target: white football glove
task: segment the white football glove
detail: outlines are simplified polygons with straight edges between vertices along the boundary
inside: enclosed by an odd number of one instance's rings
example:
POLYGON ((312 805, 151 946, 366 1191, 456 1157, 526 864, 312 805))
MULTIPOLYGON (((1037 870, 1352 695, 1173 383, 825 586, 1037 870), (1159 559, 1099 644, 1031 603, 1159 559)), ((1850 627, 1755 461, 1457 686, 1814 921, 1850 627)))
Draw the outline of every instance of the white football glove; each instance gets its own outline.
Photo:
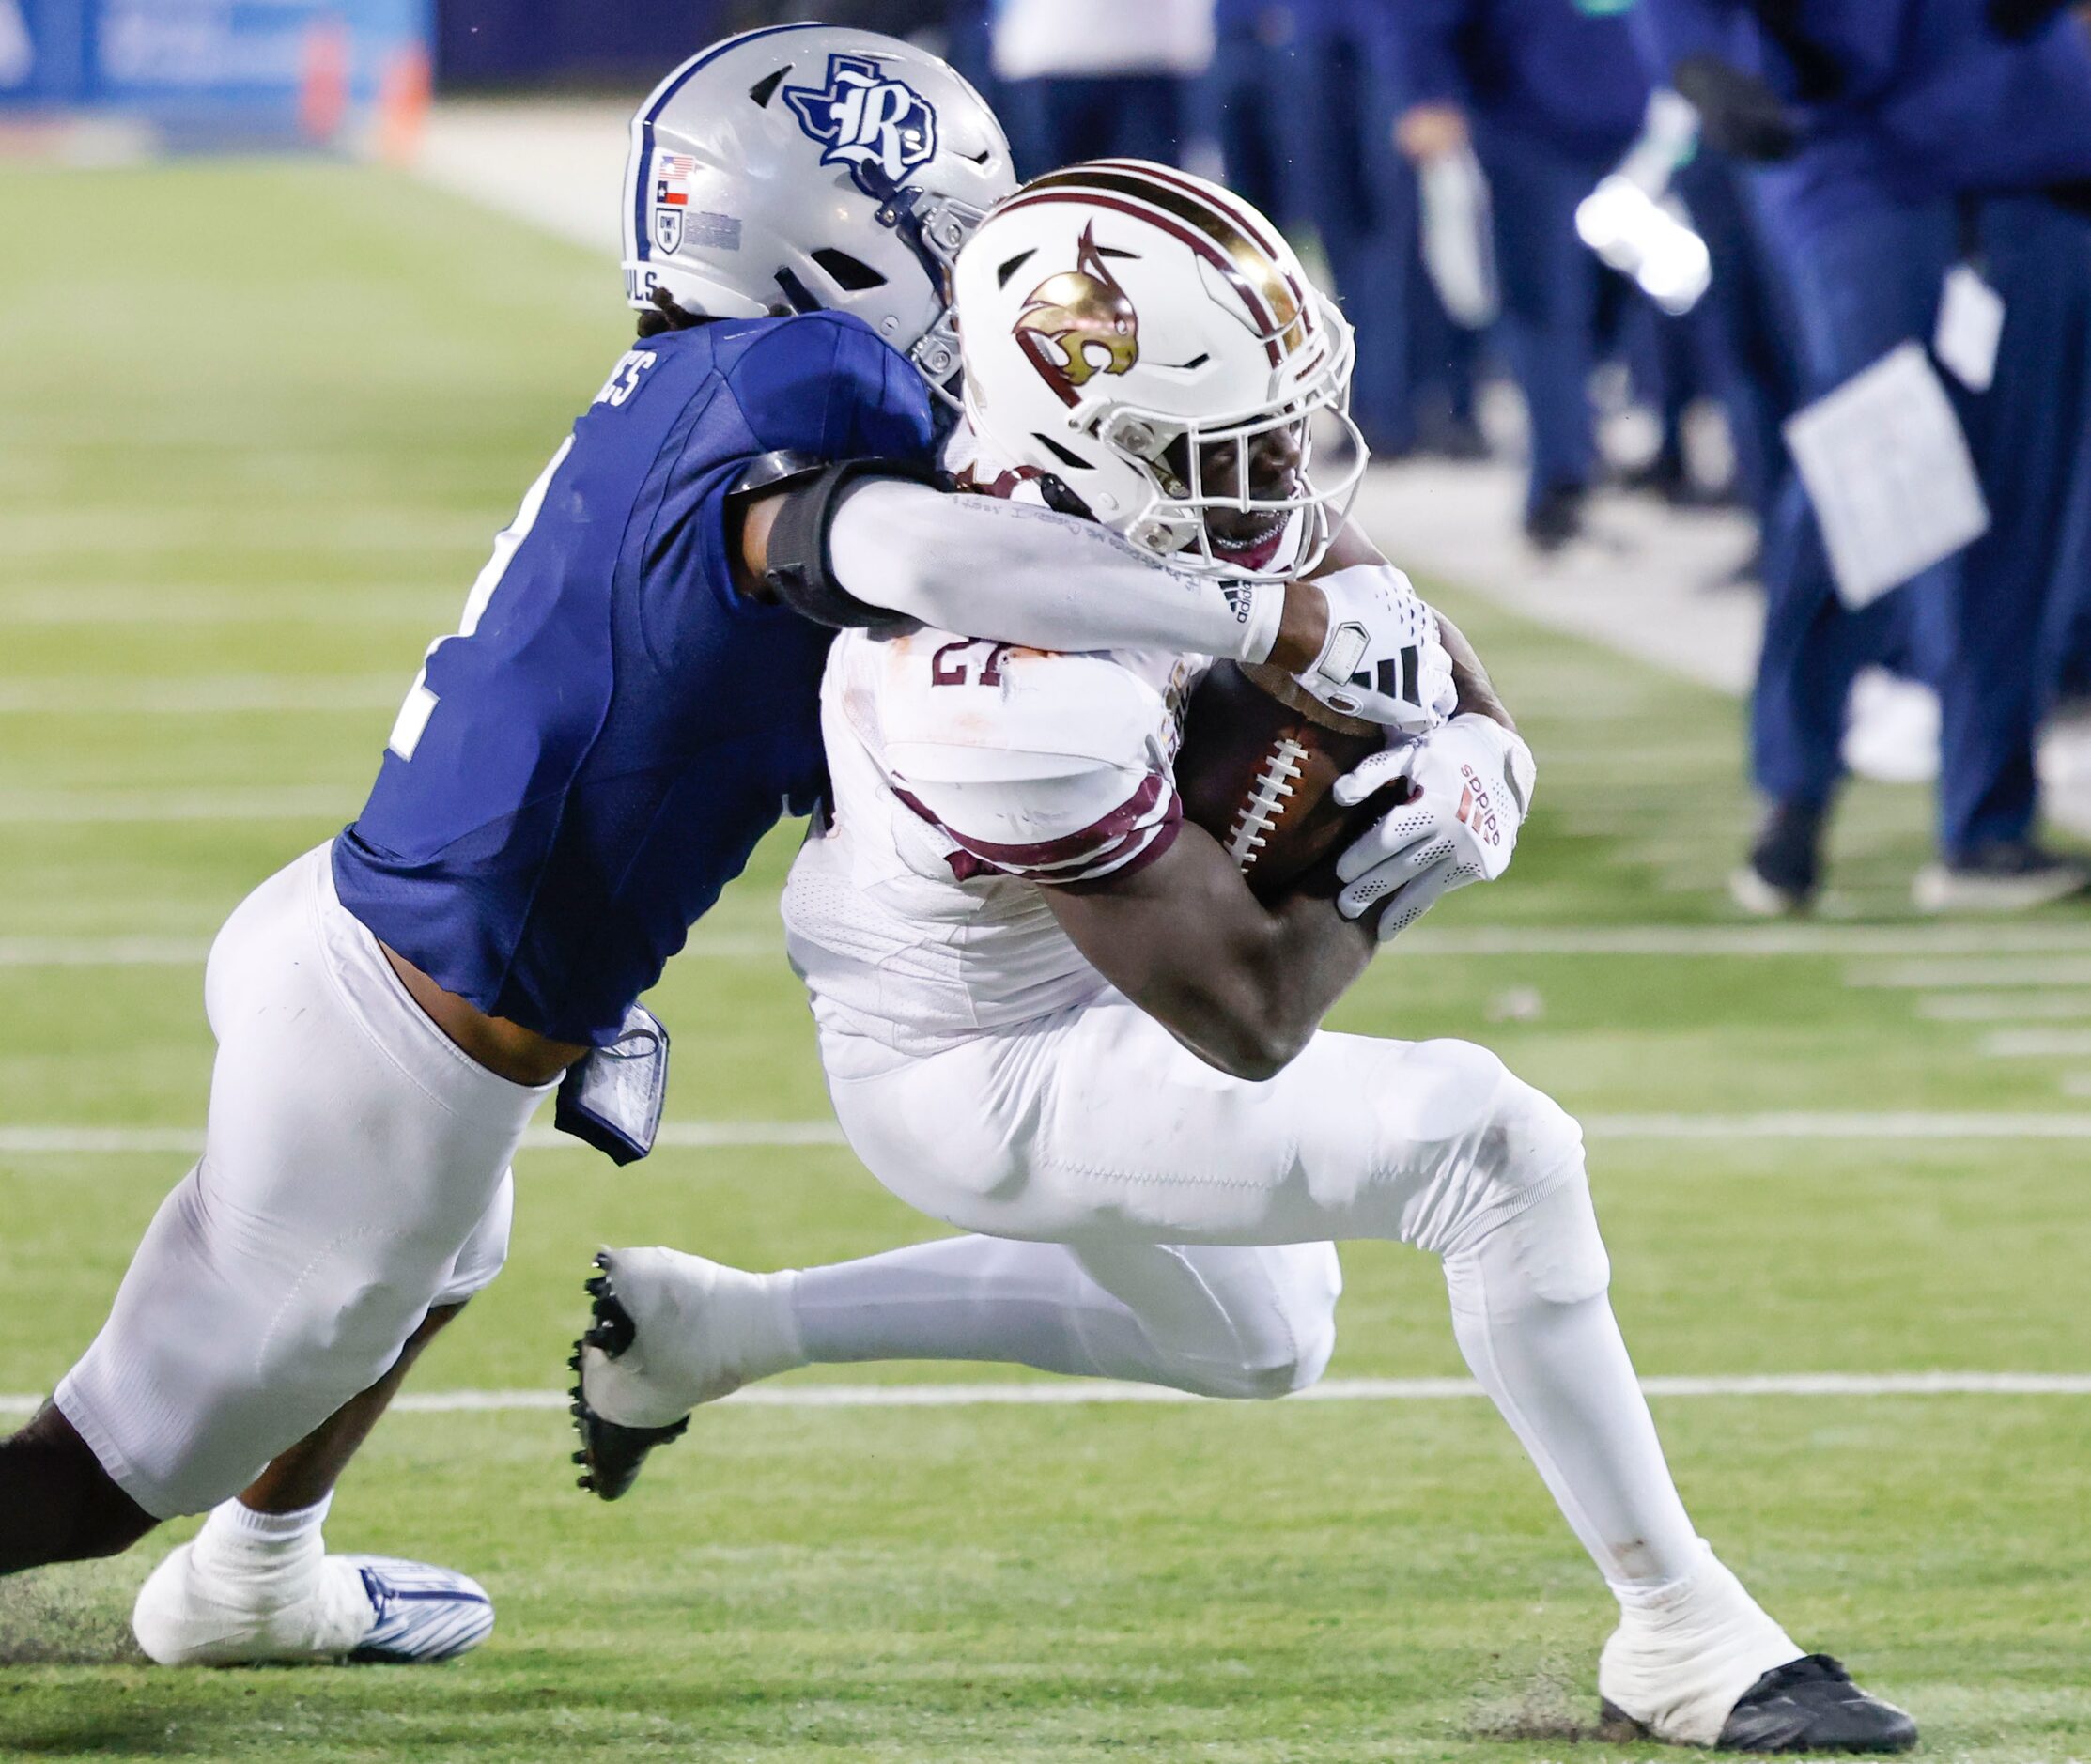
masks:
POLYGON ((1314 699, 1333 709, 1406 733, 1422 734, 1442 724, 1457 704, 1450 661, 1439 636, 1435 616, 1417 595, 1404 573, 1388 565, 1353 566, 1316 580, 1329 605, 1328 633, 1317 661, 1296 678, 1314 699))
POLYGON ((1412 797, 1386 813, 1337 859, 1338 877, 1346 885, 1338 897, 1339 911, 1353 920, 1386 901, 1376 930, 1385 942, 1411 925, 1445 893, 1479 880, 1496 880, 1508 866, 1535 786, 1536 769, 1529 749, 1518 735, 1487 717, 1466 712, 1431 735, 1387 747, 1336 781, 1332 794, 1339 804, 1352 807, 1401 780, 1412 785, 1412 797))

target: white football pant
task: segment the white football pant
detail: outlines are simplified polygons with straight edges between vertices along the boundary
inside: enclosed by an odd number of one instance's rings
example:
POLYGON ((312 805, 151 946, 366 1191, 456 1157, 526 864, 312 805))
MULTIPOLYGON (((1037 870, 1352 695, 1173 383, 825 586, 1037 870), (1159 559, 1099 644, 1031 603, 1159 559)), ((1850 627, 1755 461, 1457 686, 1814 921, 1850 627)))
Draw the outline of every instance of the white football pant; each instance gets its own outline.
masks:
POLYGON ((460 1302, 492 1279, 505 1258, 512 1201, 509 1162, 526 1123, 550 1088, 524 1089, 486 1071, 450 1042, 410 998, 370 933, 338 904, 324 845, 264 882, 230 917, 212 948, 205 982, 208 1014, 218 1044, 202 1159, 162 1205, 124 1277, 107 1323, 55 1392, 55 1402, 124 1492, 157 1518, 204 1510, 240 1492, 267 1463, 384 1375, 432 1306, 460 1302))
POLYGON ((1671 1584, 1696 1573, 1705 1557, 1675 1491, 1606 1296, 1609 1270, 1586 1181, 1580 1129, 1563 1110, 1478 1045, 1448 1041, 1413 1044, 1324 1032, 1269 1082, 1247 1083, 1206 1066, 1141 1011, 1112 993, 1099 1001, 928 1058, 908 1060, 831 1033, 822 1044, 835 1108, 852 1147, 887 1187, 922 1212, 979 1235, 785 1276, 799 1346, 813 1361, 909 1357, 1010 1360, 1055 1370, 1140 1379, 1220 1397, 1276 1396, 1312 1383, 1328 1362, 1340 1283, 1331 1239, 1395 1238, 1443 1258, 1459 1344, 1609 1582, 1621 1590, 1671 1584))

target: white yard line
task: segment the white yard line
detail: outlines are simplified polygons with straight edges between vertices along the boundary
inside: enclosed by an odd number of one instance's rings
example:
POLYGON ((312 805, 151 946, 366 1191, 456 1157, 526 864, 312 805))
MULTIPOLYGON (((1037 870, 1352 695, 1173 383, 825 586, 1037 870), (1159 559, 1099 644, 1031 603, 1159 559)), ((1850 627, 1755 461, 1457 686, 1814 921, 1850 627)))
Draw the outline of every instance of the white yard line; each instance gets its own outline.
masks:
POLYGON ((2036 988, 2091 985, 2091 958, 2022 958, 1990 955, 1961 959, 1921 960, 1873 967, 1855 967, 1847 974, 1845 983, 1852 987, 1930 990, 2021 987, 2036 988))
POLYGON ((1790 1139, 1913 1140, 1958 1139, 1996 1140, 2091 1138, 2091 1114, 2056 1111, 1987 1112, 1888 1111, 1884 1112, 1791 1111, 1738 1115, 1691 1114, 1593 1115, 1579 1118, 1587 1137, 1610 1140, 1769 1140, 1790 1139))
MULTIPOLYGON (((1998 955, 2083 954, 2087 981, 2091 979, 2091 926, 1914 923, 1903 926, 1742 925, 1488 927, 1464 931, 1420 926, 1395 944, 1395 953, 1480 955, 1588 955, 1768 958, 1805 957, 1969 956, 1968 972, 1998 955)), ((2016 963, 2028 971, 2052 976, 2054 963, 2016 963)), ((1861 981, 1866 984, 1920 984, 1925 983, 1898 979, 1861 981)), ((1893 972, 1916 972, 1914 965, 1893 972)))
POLYGON ((183 715, 341 713, 395 708, 407 689, 401 676, 395 673, 379 676, 313 676, 247 675, 156 678, 45 678, 0 680, 0 714, 25 715, 77 714, 102 717, 132 714, 183 715))
POLYGON ((1916 999, 1917 1015, 1931 1021, 1972 1023, 2091 1020, 2091 991, 2059 991, 2049 993, 2032 989, 2017 992, 1977 993, 1944 993, 1916 999))
POLYGON ((2091 1056, 2091 1030, 2039 1029, 2004 1029, 1984 1035, 1980 1044, 1980 1052, 1988 1058, 2076 1058, 2091 1056))
MULTIPOLYGON (((1162 1387, 1108 1381, 1072 1380, 1064 1383, 862 1385, 789 1384, 749 1387, 723 1400, 736 1406, 813 1410, 1195 1403, 1214 1400, 1162 1387)), ((1642 1389, 1653 1398, 2025 1396, 2091 1396, 2091 1374, 1935 1371, 1910 1373, 1809 1373, 1784 1375, 1656 1376, 1641 1379, 1642 1389)), ((1326 1380, 1290 1400, 1310 1402, 1479 1400, 1484 1394, 1472 1381, 1456 1378, 1357 1378, 1326 1380)), ((565 1412, 571 1400, 565 1391, 532 1389, 464 1389, 440 1392, 404 1392, 392 1406, 398 1412, 425 1414, 565 1412)), ((26 1414, 41 1405, 41 1396, 0 1394, 0 1414, 26 1414)))
MULTIPOLYGON (((1851 1140, 1882 1141, 2091 1139, 2091 1112, 2055 1110, 2006 1112, 1868 1112, 1795 1111, 1748 1114, 1593 1114, 1580 1118, 1587 1137, 1606 1141, 1670 1141, 1851 1140)), ((202 1150, 203 1135, 199 1128, 0 1125, 0 1157, 30 1158, 132 1153, 194 1156, 202 1150)), ((665 1122, 656 1143, 662 1148, 713 1150, 844 1146, 847 1142, 832 1121, 665 1122)), ((529 1129, 522 1142, 526 1149, 579 1151, 581 1143, 549 1127, 529 1129)))

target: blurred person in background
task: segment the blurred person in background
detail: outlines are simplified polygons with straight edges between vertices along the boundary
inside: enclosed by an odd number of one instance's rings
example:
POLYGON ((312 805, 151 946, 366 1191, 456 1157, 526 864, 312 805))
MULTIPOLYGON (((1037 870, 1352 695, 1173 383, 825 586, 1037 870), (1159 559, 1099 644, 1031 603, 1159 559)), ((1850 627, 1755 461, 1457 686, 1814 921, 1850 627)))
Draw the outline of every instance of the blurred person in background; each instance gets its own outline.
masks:
POLYGON ((2035 738, 2053 665, 2047 625, 2065 565, 2065 506, 2083 466, 2085 354, 2091 339, 2091 257, 2080 199, 2091 179, 2091 39, 2066 8, 2027 0, 1831 0, 1801 9, 1762 0, 1645 0, 1678 88, 1698 107, 1709 141, 1758 163, 1750 194, 1793 296, 1805 395, 1820 398, 1904 343, 1933 340, 1948 271, 1970 270, 2001 299, 2004 317, 1986 390, 1944 375, 1990 518, 1987 532, 1965 549, 1854 612, 1839 600, 1819 525, 1797 479, 1783 491, 1766 552, 1767 627, 1751 716, 1752 771, 1769 810, 1733 890, 1740 905, 1764 914, 1805 909, 1820 887, 1821 837, 1840 774, 1847 702, 1855 670, 1905 645, 1941 694, 1940 858, 1916 877, 1916 902, 1930 910, 2006 910, 2081 891, 2091 870, 2036 843, 2035 738))
POLYGON ((1411 450, 1417 441, 1411 387, 1409 307, 1417 216, 1415 174, 1394 148, 1391 126, 1398 101, 1393 9, 1382 0, 1216 0, 1212 63, 1193 89, 1196 139, 1216 152, 1227 186, 1281 220, 1289 235, 1318 241, 1333 288, 1358 335, 1351 412, 1376 455, 1388 458, 1411 450))
POLYGON ((1555 550, 1577 534, 1597 459, 1588 381, 1596 358, 1603 270, 1575 234, 1575 208, 1638 137, 1650 89, 1628 37, 1621 0, 1406 0, 1384 9, 1402 102, 1395 130, 1399 149, 1418 167, 1472 144, 1489 179, 1502 298, 1501 342, 1530 412, 1530 472, 1524 516, 1526 535, 1542 550, 1555 550))
MULTIPOLYGON (((1696 129, 1681 145, 1667 184, 1710 254, 1711 280, 1701 300, 1682 317, 1661 320, 1664 454, 1645 476, 1647 487, 1685 501, 1695 500, 1684 468, 1680 422, 1688 396, 1701 391, 1720 402, 1734 456, 1730 499, 1753 512, 1761 532, 1769 529, 1776 497, 1789 469, 1780 426, 1800 401, 1795 322, 1784 279, 1768 258, 1768 247, 1748 195, 1749 165, 1696 129)), ((1636 4, 1626 14, 1630 36, 1656 96, 1651 101, 1649 128, 1655 129, 1658 104, 1675 104, 1673 23, 1656 6, 1636 4)), ((1753 579, 1761 572, 1761 555, 1744 565, 1737 575, 1753 579)))
POLYGON ((1203 74, 1213 55, 1213 0, 990 0, 991 67, 998 101, 1021 176, 1030 178, 1068 162, 1107 157, 1133 157, 1174 164, 1182 158, 1193 82, 1203 74))

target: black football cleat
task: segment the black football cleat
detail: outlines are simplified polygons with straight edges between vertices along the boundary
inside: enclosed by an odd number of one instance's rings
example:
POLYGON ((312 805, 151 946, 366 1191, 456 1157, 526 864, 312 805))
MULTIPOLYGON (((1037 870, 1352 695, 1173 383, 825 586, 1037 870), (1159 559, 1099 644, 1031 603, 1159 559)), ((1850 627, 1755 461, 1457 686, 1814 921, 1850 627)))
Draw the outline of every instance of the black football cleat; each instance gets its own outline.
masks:
POLYGON ((1775 803, 1768 810, 1753 843, 1746 863, 1730 875, 1730 893, 1736 905, 1751 916, 1766 918, 1796 916, 1811 909, 1820 881, 1820 851, 1827 814, 1822 807, 1795 801, 1775 803))
POLYGON ((1734 1706, 1716 1743, 1718 1749, 1760 1753, 1795 1752, 1899 1753, 1913 1748, 1919 1736, 1915 1722, 1906 1711, 1871 1695, 1853 1683, 1842 1664, 1829 1655, 1813 1653, 1767 1672, 1734 1706))
POLYGON ((1556 486, 1542 492, 1526 515, 1523 526, 1528 542, 1541 554, 1552 555, 1560 551, 1583 534, 1586 493, 1580 486, 1556 486))
MULTIPOLYGON (((1734 1704, 1714 1744, 1717 1750, 1760 1754, 1808 1753, 1890 1754, 1910 1751, 1917 1742, 1918 1729, 1911 1715, 1855 1686, 1840 1663, 1825 1654, 1799 1658, 1766 1673, 1734 1704)), ((1601 1733, 1607 1739, 1625 1742, 1657 1736, 1608 1700, 1603 1704, 1601 1733)))
POLYGON ((613 1292, 608 1258, 600 1253, 595 1259, 596 1273, 585 1284, 592 1302, 592 1323, 576 1345, 567 1364, 577 1377, 571 1391, 570 1411, 581 1445, 572 1461, 582 1469, 576 1485, 605 1501, 616 1501, 630 1490, 651 1450, 680 1438, 689 1426, 688 1415, 669 1426, 641 1427, 613 1423, 596 1414, 585 1399, 582 1375, 583 1348, 593 1346, 613 1360, 628 1349, 636 1336, 635 1326, 613 1292))

